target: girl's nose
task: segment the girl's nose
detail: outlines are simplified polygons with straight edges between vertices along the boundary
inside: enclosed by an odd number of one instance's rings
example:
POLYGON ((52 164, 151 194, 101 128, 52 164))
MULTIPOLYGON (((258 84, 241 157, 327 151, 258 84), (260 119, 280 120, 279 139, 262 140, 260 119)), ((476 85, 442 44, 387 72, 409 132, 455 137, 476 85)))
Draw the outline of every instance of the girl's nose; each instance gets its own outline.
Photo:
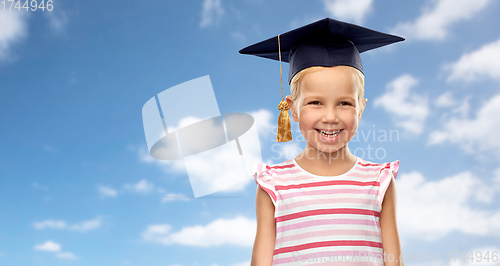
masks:
POLYGON ((322 122, 327 123, 335 123, 339 122, 339 120, 335 109, 327 109, 323 115, 322 120, 322 122))

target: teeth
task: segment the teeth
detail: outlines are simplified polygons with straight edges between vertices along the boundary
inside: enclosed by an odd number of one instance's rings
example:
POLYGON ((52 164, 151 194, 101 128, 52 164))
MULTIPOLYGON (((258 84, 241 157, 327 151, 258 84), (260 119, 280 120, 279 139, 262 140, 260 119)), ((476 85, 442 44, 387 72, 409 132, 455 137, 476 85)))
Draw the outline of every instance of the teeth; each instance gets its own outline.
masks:
POLYGON ((332 137, 337 136, 340 132, 340 130, 332 132, 327 132, 322 130, 318 130, 321 132, 319 133, 325 136, 332 137))

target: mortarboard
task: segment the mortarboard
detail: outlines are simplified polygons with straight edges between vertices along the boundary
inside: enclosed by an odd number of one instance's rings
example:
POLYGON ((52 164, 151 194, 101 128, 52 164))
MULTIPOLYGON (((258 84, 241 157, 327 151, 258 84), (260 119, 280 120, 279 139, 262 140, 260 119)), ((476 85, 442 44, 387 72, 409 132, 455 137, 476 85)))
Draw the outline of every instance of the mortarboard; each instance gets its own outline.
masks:
MULTIPOLYGON (((260 42, 241 49, 238 53, 254 55, 261 57, 280 61, 280 74, 281 72, 281 61, 290 63, 288 81, 289 85, 293 77, 300 71, 306 68, 314 66, 323 66, 328 67, 340 65, 345 65, 353 67, 363 72, 362 62, 359 54, 366 51, 404 40, 404 38, 376 31, 356 25, 336 20, 330 18, 326 18, 260 42)), ((283 98, 283 89, 281 83, 282 99, 278 107, 281 111, 278 123, 278 129, 277 142, 285 142, 291 140, 290 123, 288 112, 289 107, 287 103, 283 98)))

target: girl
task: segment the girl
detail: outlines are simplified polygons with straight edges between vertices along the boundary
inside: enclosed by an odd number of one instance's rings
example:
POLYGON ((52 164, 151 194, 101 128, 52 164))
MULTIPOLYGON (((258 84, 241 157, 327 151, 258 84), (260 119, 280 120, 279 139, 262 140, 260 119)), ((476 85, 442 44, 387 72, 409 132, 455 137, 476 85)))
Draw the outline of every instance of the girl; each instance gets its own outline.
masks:
POLYGON ((281 60, 281 52, 285 55, 283 60, 290 63, 289 81, 292 91, 280 105, 286 112, 289 107, 293 120, 299 123, 300 130, 307 144, 305 149, 296 158, 273 165, 259 164, 252 165, 255 180, 258 185, 256 198, 257 232, 253 249, 251 266, 281 265, 404 265, 400 257, 401 250, 396 220, 396 190, 394 182, 399 170, 399 161, 380 164, 367 161, 352 154, 347 145, 355 134, 367 101, 364 97, 364 77, 359 53, 404 39, 327 18, 248 47, 239 52, 281 60))

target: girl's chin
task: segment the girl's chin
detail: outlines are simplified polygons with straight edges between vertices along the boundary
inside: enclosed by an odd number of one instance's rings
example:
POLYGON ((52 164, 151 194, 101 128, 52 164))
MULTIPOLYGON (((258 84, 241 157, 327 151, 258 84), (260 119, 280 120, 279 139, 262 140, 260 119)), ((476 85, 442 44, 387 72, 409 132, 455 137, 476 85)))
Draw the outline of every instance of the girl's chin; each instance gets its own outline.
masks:
POLYGON ((343 151, 343 147, 339 147, 341 148, 326 148, 319 150, 323 153, 329 154, 338 153, 343 151))
POLYGON ((309 149, 313 149, 319 152, 327 154, 328 153, 330 154, 334 153, 343 152, 344 149, 346 145, 342 144, 341 146, 333 147, 328 147, 329 145, 326 147, 324 145, 314 146, 309 146, 309 149))

